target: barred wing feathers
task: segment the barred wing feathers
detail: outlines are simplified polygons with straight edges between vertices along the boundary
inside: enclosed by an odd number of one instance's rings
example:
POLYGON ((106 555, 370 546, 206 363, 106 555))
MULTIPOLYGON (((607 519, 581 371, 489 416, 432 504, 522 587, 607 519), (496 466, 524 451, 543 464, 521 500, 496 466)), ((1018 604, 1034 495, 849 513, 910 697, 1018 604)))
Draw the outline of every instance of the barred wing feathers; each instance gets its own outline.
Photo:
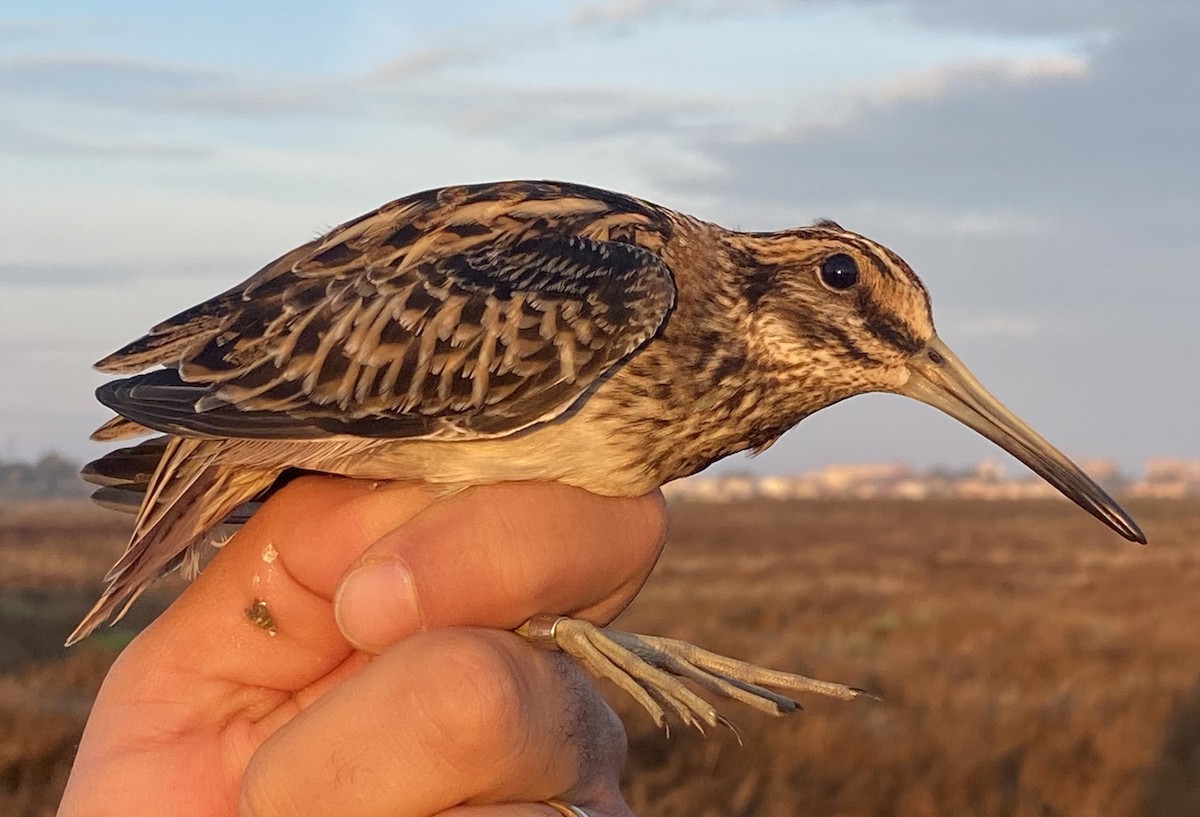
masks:
POLYGON ((167 368, 108 383, 97 391, 99 400, 135 424, 181 436, 312 439, 336 435, 454 439, 505 435, 559 415, 614 365, 653 336, 675 303, 672 274, 654 251, 633 241, 662 246, 669 223, 641 202, 585 188, 544 183, 507 184, 437 190, 400 200, 347 224, 269 265, 244 284, 171 319, 97 365, 104 370, 128 372, 163 363, 167 368))

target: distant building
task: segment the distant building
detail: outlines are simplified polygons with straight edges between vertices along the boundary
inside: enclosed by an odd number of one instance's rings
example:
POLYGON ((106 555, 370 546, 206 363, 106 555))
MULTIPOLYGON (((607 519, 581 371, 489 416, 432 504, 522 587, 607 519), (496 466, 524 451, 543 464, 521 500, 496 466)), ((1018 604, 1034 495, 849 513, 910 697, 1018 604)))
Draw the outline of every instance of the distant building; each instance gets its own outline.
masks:
POLYGON ((1113 459, 1099 458, 1089 458, 1080 461, 1080 467, 1099 483, 1106 486, 1115 485, 1122 479, 1118 464, 1113 459))
POLYGON ((1200 460, 1188 460, 1176 458, 1155 458, 1147 461, 1144 471, 1145 480, 1151 482, 1165 482, 1174 481, 1200 483, 1200 460))
POLYGON ((1200 461, 1175 458, 1157 458, 1149 460, 1146 464, 1143 477, 1126 486, 1126 492, 1132 496, 1147 498, 1179 498, 1193 496, 1200 496, 1200 461))
MULTIPOLYGON (((669 497, 709 502, 728 502, 756 497, 777 500, 828 498, 885 498, 919 500, 942 497, 982 500, 1010 500, 1060 498, 1060 494, 1048 483, 1022 470, 1019 476, 1010 479, 999 462, 988 458, 970 469, 953 472, 940 468, 918 473, 904 463, 875 463, 831 464, 814 471, 800 474, 752 476, 746 473, 714 477, 698 476, 675 482, 664 489, 669 497)), ((1143 477, 1125 480, 1114 460, 1090 459, 1083 461, 1084 470, 1107 487, 1132 497, 1165 498, 1200 497, 1200 461, 1171 458, 1159 458, 1147 462, 1143 477)))
POLYGON ((910 466, 900 463, 868 463, 864 464, 834 464, 828 465, 818 471, 816 476, 827 489, 835 491, 853 491, 867 485, 903 479, 911 474, 910 466))
POLYGON ((992 459, 984 459, 977 463, 975 470, 975 478, 983 482, 990 482, 994 483, 1004 480, 1005 476, 1004 468, 999 461, 992 459))

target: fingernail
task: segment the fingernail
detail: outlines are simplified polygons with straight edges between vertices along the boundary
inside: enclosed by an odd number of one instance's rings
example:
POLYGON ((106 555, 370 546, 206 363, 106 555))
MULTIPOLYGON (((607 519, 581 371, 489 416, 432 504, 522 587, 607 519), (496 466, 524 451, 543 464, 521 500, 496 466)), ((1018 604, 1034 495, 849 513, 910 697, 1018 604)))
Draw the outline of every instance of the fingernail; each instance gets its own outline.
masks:
POLYGON ((412 575, 405 563, 395 561, 378 563, 368 563, 355 568, 341 583, 334 602, 335 617, 342 634, 355 646, 368 652, 379 652, 421 629, 421 617, 412 575))

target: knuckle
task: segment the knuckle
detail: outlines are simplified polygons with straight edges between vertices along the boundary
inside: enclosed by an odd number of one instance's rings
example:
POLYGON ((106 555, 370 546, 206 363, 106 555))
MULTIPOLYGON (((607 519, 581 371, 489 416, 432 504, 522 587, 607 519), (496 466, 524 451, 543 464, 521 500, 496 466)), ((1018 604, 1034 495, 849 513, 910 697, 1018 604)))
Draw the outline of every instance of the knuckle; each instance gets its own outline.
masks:
POLYGON ((522 670, 511 651, 505 647, 498 634, 464 633, 459 636, 456 644, 445 644, 431 668, 436 682, 426 687, 430 693, 421 705, 429 737, 428 749, 454 767, 476 766, 506 759, 519 745, 525 733, 523 711, 530 701, 522 670))
POLYGON ((617 606, 607 618, 611 618, 633 598, 648 578, 664 548, 668 534, 668 520, 664 498, 660 490, 631 500, 628 509, 625 543, 627 557, 624 561, 622 572, 613 576, 620 581, 614 587, 609 600, 617 600, 617 606))
POLYGON ((260 773, 262 764, 256 758, 251 760, 240 785, 237 814, 241 817, 285 817, 299 813, 287 795, 287 787, 280 787, 277 776, 260 773))
POLYGON ((668 533, 668 518, 664 496, 660 489, 638 499, 643 509, 646 538, 645 541, 651 545, 650 551, 655 553, 661 550, 665 544, 668 533))
POLYGON ((335 503, 335 487, 339 484, 334 478, 320 475, 304 475, 289 482, 272 494, 260 510, 255 513, 251 521, 254 526, 266 526, 271 529, 286 530, 297 526, 296 519, 313 519, 313 508, 319 508, 326 512, 335 503))
POLYGON ((277 491, 274 497, 276 505, 297 506, 302 506, 314 495, 327 490, 334 481, 328 476, 312 474, 305 474, 290 481, 277 491))

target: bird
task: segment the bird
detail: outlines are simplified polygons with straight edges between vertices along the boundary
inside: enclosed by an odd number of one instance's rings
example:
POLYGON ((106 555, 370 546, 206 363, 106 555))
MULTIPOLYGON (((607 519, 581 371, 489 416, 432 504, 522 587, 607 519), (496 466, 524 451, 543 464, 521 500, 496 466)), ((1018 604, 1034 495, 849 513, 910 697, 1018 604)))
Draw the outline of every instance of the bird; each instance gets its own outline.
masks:
MULTIPOLYGON (((151 438, 111 452, 83 468, 98 503, 137 515, 129 545, 107 575, 104 593, 67 641, 74 644, 107 619, 118 619, 153 580, 177 568, 192 572, 220 530, 240 522, 293 475, 314 472, 371 480, 416 479, 447 492, 503 481, 556 481, 608 496, 639 496, 739 451, 762 451, 805 417, 853 396, 870 392, 899 393, 938 408, 992 440, 1127 540, 1146 542, 1136 522, 1084 472, 994 398, 935 333, 928 290, 906 262, 888 247, 827 220, 766 233, 731 230, 641 199, 580 184, 550 181, 507 181, 436 188, 393 200, 284 254, 235 287, 169 318, 96 364, 100 371, 121 376, 98 387, 96 397, 116 414, 92 435, 99 441, 151 438)), ((671 639, 617 631, 546 611, 517 630, 529 639, 555 645, 631 694, 663 726, 671 715, 697 728, 729 721, 687 683, 777 715, 797 709, 794 693, 816 693, 846 700, 868 694, 860 689, 759 667, 671 639)), ((282 628, 261 599, 252 621, 282 628)))

